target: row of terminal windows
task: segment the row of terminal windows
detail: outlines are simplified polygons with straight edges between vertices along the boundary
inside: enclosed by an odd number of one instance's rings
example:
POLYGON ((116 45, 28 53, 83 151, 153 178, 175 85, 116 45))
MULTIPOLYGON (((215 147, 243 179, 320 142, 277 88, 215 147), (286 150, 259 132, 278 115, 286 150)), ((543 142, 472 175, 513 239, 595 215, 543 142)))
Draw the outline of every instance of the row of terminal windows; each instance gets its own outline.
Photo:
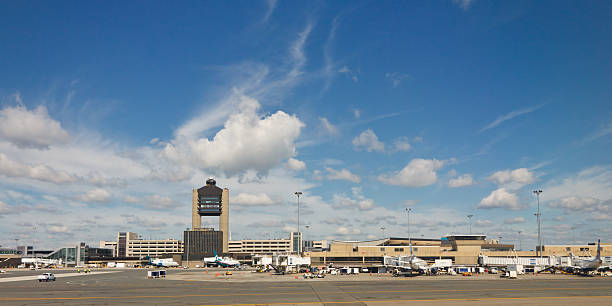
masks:
POLYGON ((177 245, 180 243, 176 242, 129 242, 129 245, 177 245))
MULTIPOLYGON (((394 248, 394 252, 404 252, 405 250, 405 248, 394 248)), ((387 250, 386 248, 382 247, 381 246, 380 251, 384 251, 383 252, 387 250)), ((418 249, 417 247, 413 247, 413 251, 415 252, 419 250, 418 249)))

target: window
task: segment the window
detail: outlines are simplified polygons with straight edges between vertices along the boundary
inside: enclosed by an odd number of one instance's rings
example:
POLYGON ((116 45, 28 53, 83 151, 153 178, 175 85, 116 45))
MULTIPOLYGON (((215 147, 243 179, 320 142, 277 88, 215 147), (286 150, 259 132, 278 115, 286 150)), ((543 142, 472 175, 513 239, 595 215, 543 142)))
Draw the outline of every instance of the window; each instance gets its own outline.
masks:
POLYGON ((394 251, 397 252, 402 252, 405 250, 402 248, 395 248, 394 251))
POLYGON ((571 247, 566 247, 566 251, 571 251, 571 247))
POLYGON ((589 250, 588 246, 587 248, 580 248, 580 251, 589 251, 589 250))
POLYGON ((386 250, 384 249, 386 248, 382 247, 381 246, 380 251, 384 251, 383 252, 386 250))

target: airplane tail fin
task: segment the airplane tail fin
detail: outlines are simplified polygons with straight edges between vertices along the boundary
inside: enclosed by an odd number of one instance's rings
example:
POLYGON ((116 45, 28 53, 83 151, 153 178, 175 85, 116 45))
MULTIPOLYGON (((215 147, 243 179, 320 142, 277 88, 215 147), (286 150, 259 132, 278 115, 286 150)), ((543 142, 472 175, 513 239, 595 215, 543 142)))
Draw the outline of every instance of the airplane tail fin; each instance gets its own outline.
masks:
POLYGON ((216 260, 218 260, 218 256, 216 250, 214 250, 214 255, 216 260))
POLYGON ((599 240, 598 238, 597 253, 596 258, 599 259, 601 254, 600 238, 599 240))

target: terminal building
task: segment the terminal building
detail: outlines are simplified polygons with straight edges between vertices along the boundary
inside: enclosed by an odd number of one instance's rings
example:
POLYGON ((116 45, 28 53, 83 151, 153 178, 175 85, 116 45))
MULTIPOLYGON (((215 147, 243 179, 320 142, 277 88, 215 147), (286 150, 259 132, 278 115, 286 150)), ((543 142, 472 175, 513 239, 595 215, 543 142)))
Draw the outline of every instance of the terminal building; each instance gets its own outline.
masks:
MULTIPOLYGON (((298 232, 291 232, 288 239, 250 239, 233 241, 229 241, 229 253, 235 254, 238 253, 243 253, 265 255, 270 255, 274 253, 286 253, 297 252, 297 246, 301 243, 314 245, 312 241, 308 242, 302 242, 301 237, 298 232)), ((321 246, 320 242, 316 245, 321 246)))
MULTIPOLYGON (((496 240, 487 240, 485 235, 451 235, 436 239, 415 238, 411 239, 413 252, 415 256, 433 263, 437 259, 451 259, 454 265, 477 266, 482 256, 507 258, 513 256, 534 258, 540 255, 533 251, 514 251, 514 244, 501 244, 496 240)), ((304 254, 311 257, 312 266, 323 266, 331 264, 339 266, 373 266, 382 265, 384 256, 397 256, 410 254, 408 238, 386 238, 372 241, 335 241, 330 243, 327 249, 310 251, 304 254)), ((542 257, 555 256, 569 256, 570 251, 577 256, 595 256, 597 247, 594 243, 593 245, 544 245, 542 257)), ((601 256, 612 256, 612 243, 602 243, 601 256)))
POLYGON ((117 241, 100 241, 99 248, 108 249, 112 251, 112 257, 159 257, 165 255, 179 254, 183 252, 183 242, 175 239, 149 240, 141 239, 137 233, 129 232, 117 232, 117 241))

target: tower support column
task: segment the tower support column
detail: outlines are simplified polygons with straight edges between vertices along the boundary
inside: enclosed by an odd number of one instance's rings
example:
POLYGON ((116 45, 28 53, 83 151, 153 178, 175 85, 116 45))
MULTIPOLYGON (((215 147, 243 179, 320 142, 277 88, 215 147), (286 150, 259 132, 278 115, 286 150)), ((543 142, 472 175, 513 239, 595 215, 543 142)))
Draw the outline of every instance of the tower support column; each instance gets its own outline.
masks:
POLYGON ((201 228, 201 217, 198 212, 198 193, 197 189, 193 189, 192 192, 192 229, 197 229, 201 228))
POLYGON ((229 253, 229 189, 224 187, 222 194, 222 201, 221 214, 219 218, 219 228, 223 235, 223 253, 229 253))

